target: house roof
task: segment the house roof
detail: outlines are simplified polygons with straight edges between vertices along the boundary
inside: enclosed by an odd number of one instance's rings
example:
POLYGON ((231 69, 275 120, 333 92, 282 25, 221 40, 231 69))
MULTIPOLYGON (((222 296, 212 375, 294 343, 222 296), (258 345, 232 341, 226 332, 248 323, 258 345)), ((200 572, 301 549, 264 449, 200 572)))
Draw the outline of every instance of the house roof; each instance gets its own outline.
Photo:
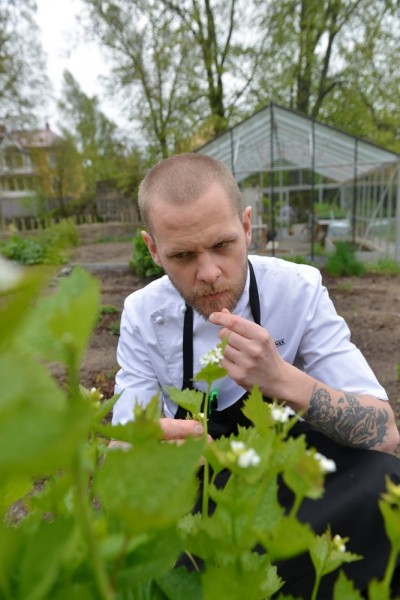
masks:
POLYGON ((239 182, 253 173, 272 170, 276 171, 296 169, 305 169, 317 172, 331 181, 341 183, 361 176, 385 164, 398 162, 400 155, 298 113, 275 104, 270 103, 250 117, 222 133, 195 151, 213 156, 222 161, 232 170, 239 182))

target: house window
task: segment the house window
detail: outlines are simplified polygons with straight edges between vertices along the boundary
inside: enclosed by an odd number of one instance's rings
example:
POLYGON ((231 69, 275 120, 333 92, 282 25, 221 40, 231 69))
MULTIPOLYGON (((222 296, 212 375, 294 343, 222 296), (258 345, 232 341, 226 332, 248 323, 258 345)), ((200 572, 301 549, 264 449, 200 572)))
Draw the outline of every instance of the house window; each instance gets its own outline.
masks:
POLYGON ((7 148, 5 152, 5 158, 6 166, 10 169, 15 169, 22 168, 24 165, 23 154, 14 148, 7 148))

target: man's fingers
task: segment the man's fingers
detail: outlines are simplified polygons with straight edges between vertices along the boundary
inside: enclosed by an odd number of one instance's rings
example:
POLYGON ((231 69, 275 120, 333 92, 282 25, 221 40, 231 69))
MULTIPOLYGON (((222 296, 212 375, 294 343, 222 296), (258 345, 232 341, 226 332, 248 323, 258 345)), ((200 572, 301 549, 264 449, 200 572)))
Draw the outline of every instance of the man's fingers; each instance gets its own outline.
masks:
POLYGON ((189 419, 182 419, 162 418, 160 421, 160 425, 164 433, 164 440, 170 440, 183 439, 189 437, 201 437, 204 433, 203 426, 198 421, 189 419))
POLYGON ((230 313, 225 308, 220 312, 214 312, 210 314, 209 319, 210 322, 216 325, 218 325, 224 328, 229 332, 233 332, 238 334, 243 337, 247 338, 251 338, 251 332, 252 328, 255 324, 241 317, 234 315, 230 313))

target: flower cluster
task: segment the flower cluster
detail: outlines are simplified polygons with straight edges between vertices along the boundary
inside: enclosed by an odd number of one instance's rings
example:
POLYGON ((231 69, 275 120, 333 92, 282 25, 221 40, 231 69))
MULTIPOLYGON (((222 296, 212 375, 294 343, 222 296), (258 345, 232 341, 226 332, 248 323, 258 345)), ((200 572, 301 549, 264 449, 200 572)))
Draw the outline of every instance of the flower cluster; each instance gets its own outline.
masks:
POLYGON ((212 364, 216 364, 218 365, 223 358, 223 351, 220 345, 217 345, 217 346, 206 353, 200 357, 200 364, 202 367, 206 367, 208 365, 212 364))
POLYGON ((257 453, 253 448, 247 448, 245 444, 240 441, 236 441, 232 440, 230 443, 231 451, 231 455, 239 467, 243 468, 247 468, 253 466, 257 466, 261 461, 260 457, 257 453))
POLYGON ((271 413, 273 418, 275 422, 286 423, 289 419, 289 418, 295 414, 295 411, 286 405, 278 404, 275 402, 270 405, 271 413))
POLYGON ((340 535, 336 534, 333 539, 333 543, 335 550, 336 550, 341 553, 343 553, 346 551, 346 547, 343 539, 340 535))
MULTIPOLYGON (((332 473, 336 471, 336 464, 333 460, 326 457, 320 453, 318 452, 313 452, 312 454, 318 463, 321 471, 322 473, 327 474, 332 473)), ((308 450, 307 454, 311 454, 310 450, 309 452, 308 450)))

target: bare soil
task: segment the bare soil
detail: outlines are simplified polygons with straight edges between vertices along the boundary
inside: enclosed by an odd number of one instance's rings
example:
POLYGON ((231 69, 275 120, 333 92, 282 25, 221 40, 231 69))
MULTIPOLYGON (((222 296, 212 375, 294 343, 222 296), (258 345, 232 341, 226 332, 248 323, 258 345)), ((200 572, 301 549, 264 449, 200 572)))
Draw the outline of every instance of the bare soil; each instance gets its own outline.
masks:
MULTIPOLYGON (((336 307, 337 312, 345 318, 352 332, 352 340, 362 351, 380 381, 387 391, 392 405, 400 422, 400 276, 366 275, 359 277, 348 277, 332 278, 323 273, 323 280, 336 307)), ((116 312, 109 314, 103 314, 94 332, 82 366, 81 375, 82 384, 88 387, 95 386, 101 389, 106 398, 112 395, 114 376, 118 368, 116 360, 116 349, 118 341, 118 327, 124 300, 128 294, 148 282, 138 279, 133 271, 126 267, 131 259, 132 243, 120 243, 94 244, 79 247, 75 251, 71 262, 85 265, 101 283, 102 305, 113 306, 116 312)))

